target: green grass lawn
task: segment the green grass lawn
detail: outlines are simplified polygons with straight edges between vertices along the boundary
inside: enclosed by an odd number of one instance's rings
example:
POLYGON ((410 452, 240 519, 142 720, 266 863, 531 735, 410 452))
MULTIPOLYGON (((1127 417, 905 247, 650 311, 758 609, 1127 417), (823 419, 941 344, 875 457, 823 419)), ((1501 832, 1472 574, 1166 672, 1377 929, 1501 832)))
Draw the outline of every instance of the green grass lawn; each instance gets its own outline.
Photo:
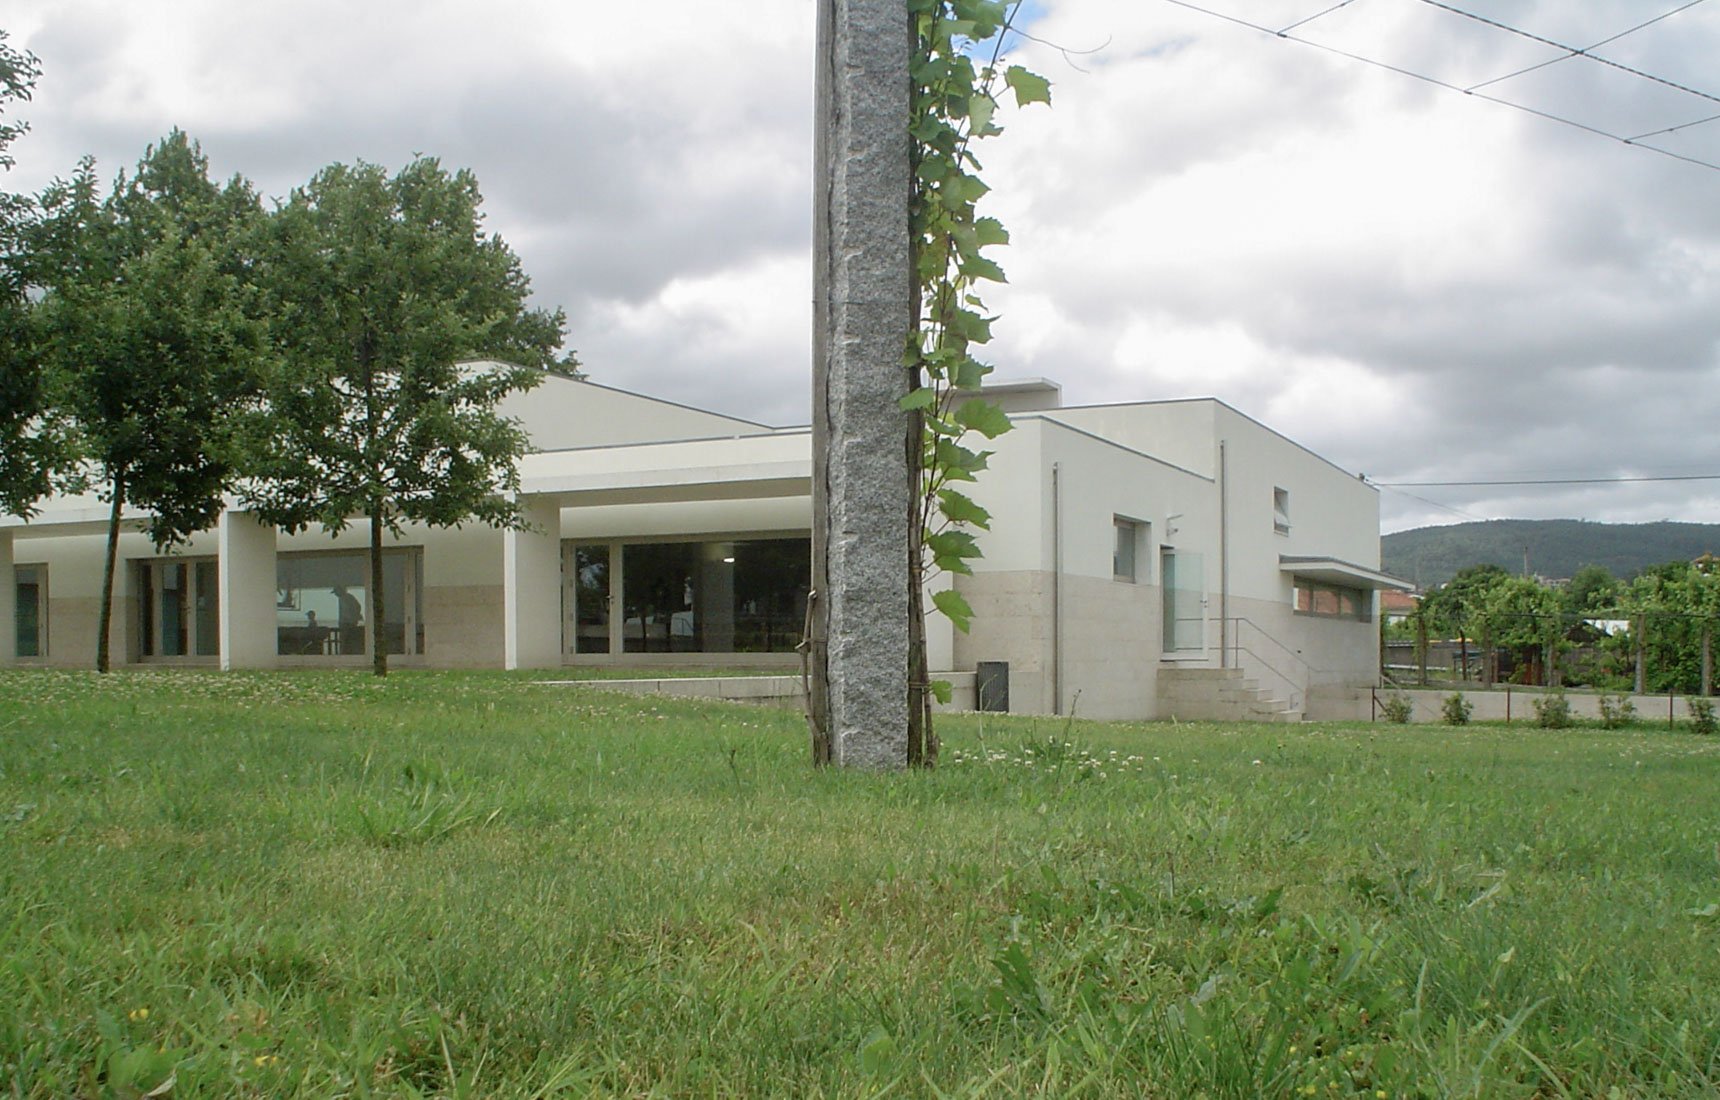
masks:
POLYGON ((0 1097, 666 1096, 1630 1097, 1720 1094, 1720 743, 1647 725, 1619 732, 1499 727, 1116 725, 970 717, 943 721, 944 764, 931 774, 881 776, 811 771, 802 720, 791 712, 534 685, 520 676, 401 672, 380 683, 360 674, 84 674, 0 673, 0 1097))

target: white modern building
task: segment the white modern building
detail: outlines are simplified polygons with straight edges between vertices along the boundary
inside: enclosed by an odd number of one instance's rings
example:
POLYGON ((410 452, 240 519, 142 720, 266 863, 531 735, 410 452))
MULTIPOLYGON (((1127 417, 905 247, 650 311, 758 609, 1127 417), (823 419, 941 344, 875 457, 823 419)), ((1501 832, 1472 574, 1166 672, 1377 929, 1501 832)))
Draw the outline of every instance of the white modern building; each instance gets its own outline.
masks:
MULTIPOLYGON (((364 520, 342 533, 281 534, 235 509, 172 555, 157 554, 132 516, 121 542, 110 647, 117 663, 210 665, 223 668, 363 665, 379 643, 399 666, 540 668, 600 664, 659 670, 695 666, 797 669, 809 571, 811 436, 806 428, 780 429, 554 375, 509 405, 537 446, 521 465, 525 531, 414 528, 387 540, 382 623, 371 617, 364 520)), ((995 516, 973 576, 955 579, 977 614, 969 635, 931 618, 932 668, 956 673, 971 706, 1102 718, 1364 716, 1378 665, 1376 591, 1403 585, 1379 572, 1378 493, 1366 483, 1215 399, 1063 408, 1056 384, 1032 380, 987 388, 1014 419, 972 495, 995 516)), ((0 516, 0 606, 0 663, 89 666, 94 662, 107 507, 90 497, 53 499, 30 522, 0 516)))

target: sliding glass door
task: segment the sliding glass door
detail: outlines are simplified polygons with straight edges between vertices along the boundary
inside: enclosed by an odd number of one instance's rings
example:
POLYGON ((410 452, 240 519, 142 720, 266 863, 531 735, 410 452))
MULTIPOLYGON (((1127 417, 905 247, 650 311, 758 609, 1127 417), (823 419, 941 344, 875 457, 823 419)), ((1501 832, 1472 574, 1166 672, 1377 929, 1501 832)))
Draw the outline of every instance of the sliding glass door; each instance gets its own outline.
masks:
POLYGON ((146 660, 212 658, 219 657, 218 568, 215 558, 172 558, 137 562, 139 658, 146 660))

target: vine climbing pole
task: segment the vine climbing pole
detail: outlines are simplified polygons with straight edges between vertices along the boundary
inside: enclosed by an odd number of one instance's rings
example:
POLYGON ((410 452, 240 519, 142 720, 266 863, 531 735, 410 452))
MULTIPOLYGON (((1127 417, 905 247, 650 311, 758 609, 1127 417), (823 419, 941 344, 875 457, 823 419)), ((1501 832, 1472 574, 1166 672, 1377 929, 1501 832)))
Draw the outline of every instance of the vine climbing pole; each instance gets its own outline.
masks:
POLYGON ((813 432, 813 589, 806 648, 809 717, 815 763, 895 769, 907 764, 908 713, 910 504, 913 483, 905 444, 910 419, 899 403, 908 389, 904 357, 915 315, 909 222, 911 25, 906 0, 819 0, 813 432))

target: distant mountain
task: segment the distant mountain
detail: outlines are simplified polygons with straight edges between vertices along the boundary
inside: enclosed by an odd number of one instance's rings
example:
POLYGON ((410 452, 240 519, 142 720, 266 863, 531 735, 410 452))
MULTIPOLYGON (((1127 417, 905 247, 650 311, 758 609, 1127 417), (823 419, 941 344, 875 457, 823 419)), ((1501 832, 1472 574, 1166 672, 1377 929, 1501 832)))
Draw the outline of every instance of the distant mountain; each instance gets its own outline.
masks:
POLYGON ((1382 568, 1387 572, 1430 588, 1447 580, 1462 567, 1492 562, 1513 573, 1522 574, 1527 553, 1529 572, 1551 578, 1568 578, 1585 565, 1600 565, 1619 577, 1629 577, 1647 566, 1674 560, 1690 560, 1710 551, 1720 556, 1720 525, 1668 522, 1637 524, 1609 524, 1572 520, 1498 520, 1411 529, 1382 537, 1382 568))

